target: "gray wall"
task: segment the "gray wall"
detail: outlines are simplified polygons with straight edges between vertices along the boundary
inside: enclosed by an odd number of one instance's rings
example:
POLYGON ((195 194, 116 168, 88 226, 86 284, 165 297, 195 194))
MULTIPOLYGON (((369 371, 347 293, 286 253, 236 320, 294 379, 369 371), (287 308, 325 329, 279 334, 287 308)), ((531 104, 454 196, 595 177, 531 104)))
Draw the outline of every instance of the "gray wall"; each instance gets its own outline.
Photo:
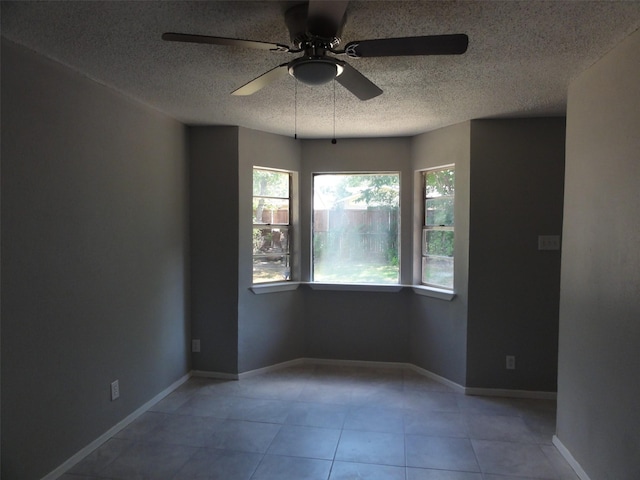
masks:
POLYGON ((55 63, 3 40, 2 47, 2 477, 8 479, 39 479, 188 372, 186 303, 185 296, 186 171, 183 125, 119 95, 55 63), (115 378, 120 380, 121 399, 110 402, 109 385, 115 378))
POLYGON ((636 32, 575 80, 569 88, 567 135, 567 155, 561 284, 557 436, 593 480, 605 479, 628 480, 640 478, 640 336, 640 83, 640 32, 636 32))
POLYGON ((193 358, 195 369, 229 372, 244 372, 303 356, 319 358, 410 362, 466 386, 555 391, 556 377, 560 252, 538 252, 537 235, 560 233, 562 218, 562 194, 564 159, 564 118, 467 122, 412 138, 342 139, 335 145, 326 140, 299 140, 230 126, 190 128, 191 175, 191 219, 192 311, 194 338, 201 338, 202 351, 193 358), (403 188, 401 202, 401 252, 402 284, 412 284, 418 277, 420 180, 418 170, 455 163, 457 169, 455 300, 450 302, 409 293, 380 293, 310 289, 259 295, 251 293, 251 170, 253 165, 299 171, 299 215, 295 214, 295 246, 301 255, 294 259, 296 277, 302 281, 310 281, 312 173, 363 171, 400 171, 403 188), (224 234, 212 219, 229 198, 240 198, 236 209, 227 207, 224 234), (517 356, 517 370, 506 372, 504 358, 509 353, 517 356))
MULTIPOLYGON (((235 127, 186 127, 22 48, 3 42, 2 124, 2 319, 2 472, 8 478, 40 478, 184 374, 192 369, 237 373, 304 356, 321 358, 410 362, 468 386, 554 390, 559 254, 535 250, 537 234, 559 233, 561 219, 563 120, 474 121, 409 138, 300 141, 235 127), (298 291, 259 295, 250 292, 250 172, 253 165, 300 171, 300 209, 295 216, 301 257, 294 259, 299 280, 307 281, 310 274, 311 177, 314 172, 400 171, 402 184, 401 253, 402 283, 411 284, 419 271, 415 268, 416 170, 451 163, 457 166, 456 298, 451 302, 402 293, 319 291, 302 286, 298 291), (109 383, 118 377, 123 395, 117 402, 109 402, 109 383), (505 354, 516 354, 518 370, 505 373, 505 354), (201 352, 189 355, 189 337, 201 339, 201 352), (189 221, 187 226, 187 179, 189 183, 189 221)), ((577 253, 568 260, 565 299, 565 390, 560 399, 559 435, 584 459, 602 446, 580 429, 585 413, 610 404, 599 395, 573 412, 574 390, 590 395, 597 389, 586 379, 596 367, 583 352, 597 349, 605 328, 599 318, 616 318, 623 328, 602 353, 612 367, 623 361, 629 384, 638 376, 629 355, 638 339, 637 312, 638 273, 627 266, 637 264, 638 231, 632 224, 616 225, 614 241, 628 246, 621 258, 605 249, 594 225, 584 233, 594 206, 587 203, 581 189, 604 173, 613 177, 615 187, 592 186, 588 198, 609 192, 606 210, 620 211, 632 218, 637 205, 637 163, 630 160, 637 149, 637 111, 626 111, 632 133, 605 125, 618 111, 597 122, 587 100, 611 80, 598 65, 574 86, 573 110, 586 109, 593 125, 575 120, 573 150, 576 164, 587 151, 595 155, 586 172, 575 172, 567 208, 575 221, 564 234, 577 253), (602 263, 582 265, 583 252, 603 248, 602 263), (604 157, 621 161, 619 170, 596 169, 597 160, 604 157), (582 317, 588 310, 590 329, 583 333, 582 317), (598 311, 589 300, 606 298, 598 311), (594 133, 608 132, 605 142, 594 133)), ((628 404, 638 395, 619 394, 628 404)), ((619 110, 628 104, 620 93, 619 110)), ((608 371, 598 379, 608 385, 608 371)), ((612 100, 603 94, 603 106, 612 100)), ((594 428, 607 428, 595 420, 594 428)))
POLYGON ((561 234, 563 194, 565 118, 541 118, 539 119, 479 120, 471 122, 469 273, 469 300, 467 342, 467 386, 474 387, 556 391, 557 353, 560 265, 560 251, 537 251, 537 235, 561 234), (516 370, 505 370, 505 355, 516 355, 516 370))
POLYGON ((422 213, 421 205, 422 197, 420 170, 454 164, 456 169, 455 236, 455 257, 454 288, 457 296, 451 301, 415 295, 411 297, 411 321, 410 350, 412 363, 464 386, 466 371, 466 341, 468 294, 467 290, 468 272, 470 133, 470 121, 413 137, 412 143, 412 165, 414 172, 414 182, 413 243, 414 254, 413 279, 416 283, 420 282, 420 260, 422 213))
MULTIPOLYGON (((306 327, 306 356, 321 358, 404 362, 409 360, 409 318, 407 293, 388 293, 321 291, 304 288, 304 316, 306 327)), ((301 233, 303 247, 302 254, 302 280, 310 279, 310 267, 312 174, 322 172, 379 171, 401 171, 401 187, 410 186, 401 191, 401 260, 402 282, 409 283, 412 262, 411 231, 411 197, 410 138, 382 138, 378 139, 341 139, 334 145, 328 140, 305 140, 302 146, 302 164, 300 181, 302 225, 306 226, 301 233)))
MULTIPOLYGON (((252 197, 253 193, 252 172, 254 166, 276 168, 296 172, 300 171, 301 142, 291 138, 240 128, 239 135, 239 207, 238 211, 239 225, 239 255, 237 261, 237 269, 239 277, 237 284, 238 306, 238 359, 239 371, 243 372, 298 358, 304 357, 304 317, 302 309, 302 297, 298 291, 290 291, 258 295, 249 290, 252 284, 252 197)), ((300 262, 300 222, 299 213, 295 208, 292 212, 293 232, 293 250, 299 254, 292 259, 293 265, 292 272, 293 278, 299 280, 300 262)), ((298 203, 297 173, 294 177, 294 187, 292 192, 294 204, 298 203)))
MULTIPOLYGON (((294 291, 257 295, 250 290, 252 283, 252 166, 276 168, 297 172, 300 167, 300 143, 290 138, 237 127, 189 127, 190 201, 190 271, 192 338, 201 339, 201 352, 193 354, 193 368, 197 370, 236 374, 268 366, 304 356, 304 319, 301 313, 301 295, 294 291)), ((294 229, 299 227, 298 213, 293 211, 294 229)), ((299 271, 299 258, 295 258, 294 275, 299 271)), ((299 249, 300 241, 296 234, 293 245, 299 249)), ((298 193, 296 186, 293 193, 296 201, 298 193)))
MULTIPOLYGON (((407 293, 389 293, 314 291, 304 287, 294 291, 257 295, 250 290, 252 279, 251 254, 251 222, 252 166, 276 168, 299 172, 293 193, 300 210, 294 212, 294 246, 300 254, 294 258, 294 278, 308 282, 310 257, 311 177, 313 172, 366 170, 379 171, 401 171, 403 184, 412 185, 408 139, 382 139, 340 140, 336 146, 327 141, 296 141, 290 138, 236 127, 190 127, 189 132, 190 158, 190 185, 191 305, 193 338, 201 339, 201 352, 192 355, 194 369, 230 373, 243 372, 306 356, 325 358, 391 361, 409 361, 409 298, 407 293), (224 215, 222 223, 217 214, 224 215)), ((411 261, 411 189, 407 188, 403 197, 403 236, 402 251, 410 252, 403 257, 403 272, 410 277, 411 261)))
POLYGON ((193 369, 235 374, 238 370, 237 362, 238 348, 238 324, 237 320, 238 302, 238 270, 237 266, 238 250, 238 127, 188 127, 189 156, 189 206, 191 333, 193 339, 199 339, 201 343, 201 352, 192 354, 193 369))

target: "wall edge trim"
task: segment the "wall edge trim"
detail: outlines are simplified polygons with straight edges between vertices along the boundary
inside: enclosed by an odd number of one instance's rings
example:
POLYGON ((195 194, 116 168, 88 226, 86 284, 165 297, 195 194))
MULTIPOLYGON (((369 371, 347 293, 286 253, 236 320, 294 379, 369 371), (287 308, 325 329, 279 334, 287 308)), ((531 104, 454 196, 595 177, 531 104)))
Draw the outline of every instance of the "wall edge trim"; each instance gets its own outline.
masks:
POLYGON ((445 385, 453 389, 459 393, 463 393, 466 394, 466 388, 459 384, 435 373, 418 366, 411 363, 404 364, 411 370, 426 377, 445 385))
POLYGON ((557 400, 557 392, 541 391, 518 390, 490 388, 466 387, 464 389, 465 395, 480 396, 506 397, 511 398, 523 398, 547 400, 557 400))
POLYGON ((230 380, 239 380, 239 375, 237 374, 221 372, 209 371, 195 370, 191 370, 191 376, 194 377, 208 378, 230 380))
POLYGON ((265 373, 279 370, 291 366, 302 365, 306 363, 304 358, 300 358, 282 362, 264 367, 243 372, 238 374, 238 379, 242 379, 247 378, 265 373))
POLYGON ((319 365, 347 366, 358 367, 374 367, 395 368, 404 369, 408 364, 401 362, 370 361, 364 360, 329 359, 328 359, 307 357, 303 359, 306 364, 319 365))
POLYGON ((591 480, 587 473, 584 470, 579 463, 573 456, 569 450, 555 434, 552 438, 552 443, 563 457, 569 464, 576 474, 581 480, 591 480))
POLYGON ((449 387, 460 393, 467 395, 515 398, 524 398, 548 400, 556 400, 557 392, 518 390, 490 388, 466 387, 444 377, 409 362, 393 362, 358 360, 316 358, 310 357, 299 358, 260 368, 243 372, 234 377, 232 374, 218 374, 214 372, 200 372, 213 378, 230 378, 241 379, 284 368, 297 365, 323 365, 365 367, 375 367, 408 369, 449 387), (226 375, 223 377, 216 377, 216 375, 226 375))
POLYGON ((87 445, 70 457, 56 468, 44 476, 41 480, 54 480, 58 478, 100 446, 139 417, 153 406, 171 393, 184 383, 191 377, 191 373, 187 373, 134 411, 87 445))

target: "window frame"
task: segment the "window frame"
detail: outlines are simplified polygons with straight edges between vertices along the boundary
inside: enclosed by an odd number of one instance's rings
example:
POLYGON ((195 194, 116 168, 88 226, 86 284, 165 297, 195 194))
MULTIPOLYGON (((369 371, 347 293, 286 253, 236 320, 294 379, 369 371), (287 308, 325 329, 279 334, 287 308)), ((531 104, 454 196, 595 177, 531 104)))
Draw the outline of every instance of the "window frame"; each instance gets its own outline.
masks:
POLYGON ((424 169, 419 171, 421 178, 421 205, 420 240, 419 283, 419 287, 430 290, 453 293, 455 290, 455 214, 451 225, 431 225, 427 224, 427 201, 430 199, 448 197, 453 199, 453 208, 455 212, 456 197, 455 190, 455 164, 446 165, 424 169), (452 232, 453 236, 453 250, 451 258, 451 285, 444 285, 435 283, 425 282, 425 270, 427 267, 427 259, 430 255, 425 250, 427 232, 438 232, 436 231, 452 232), (454 173, 454 186, 452 195, 444 195, 433 197, 427 197, 427 176, 431 173, 445 171, 451 169, 454 173))
POLYGON ((282 197, 270 195, 255 195, 252 187, 252 206, 255 198, 261 198, 279 200, 288 200, 288 223, 255 223, 255 215, 252 208, 252 225, 251 232, 252 238, 256 229, 262 230, 267 229, 286 229, 287 233, 287 252, 283 255, 287 257, 287 264, 289 275, 284 278, 272 280, 256 282, 253 269, 255 259, 259 257, 265 257, 269 255, 268 253, 256 254, 252 247, 252 274, 251 281, 252 287, 266 289, 270 286, 294 281, 294 271, 293 264, 294 254, 293 250, 294 224, 294 177, 296 172, 284 169, 254 165, 252 168, 252 183, 256 170, 278 173, 287 174, 288 178, 288 197, 282 197))
POLYGON ((386 170, 382 171, 368 170, 356 170, 354 171, 320 171, 311 173, 311 188, 310 192, 311 206, 309 232, 310 230, 309 257, 309 286, 313 289, 323 290, 328 289, 366 291, 398 291, 403 288, 402 280, 401 247, 402 230, 401 226, 402 196, 402 180, 403 172, 399 170, 386 170), (337 282, 316 279, 315 249, 314 242, 315 238, 316 210, 316 177, 328 175, 343 176, 361 176, 392 175, 397 177, 398 183, 397 230, 397 265, 398 271, 396 281, 392 283, 362 282, 351 281, 337 282))

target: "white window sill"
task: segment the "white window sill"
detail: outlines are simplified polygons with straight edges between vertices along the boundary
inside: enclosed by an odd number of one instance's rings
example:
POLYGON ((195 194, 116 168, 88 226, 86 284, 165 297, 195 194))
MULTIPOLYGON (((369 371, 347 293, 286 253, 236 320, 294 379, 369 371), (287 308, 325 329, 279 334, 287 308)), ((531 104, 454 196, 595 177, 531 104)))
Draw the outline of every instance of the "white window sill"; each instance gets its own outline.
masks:
POLYGON ((387 292, 390 293, 396 293, 405 288, 411 288, 415 294, 439 299, 449 301, 453 300, 456 295, 453 291, 431 287, 423 286, 395 284, 347 284, 327 283, 305 282, 293 282, 280 282, 274 283, 256 284, 250 287, 251 292, 258 295, 297 290, 301 284, 307 285, 314 290, 339 291, 387 292))
POLYGON ((454 299, 456 295, 453 291, 449 290, 436 288, 432 287, 422 286, 412 286, 413 292, 418 295, 424 296, 450 301, 454 299))
POLYGON ((299 286, 301 282, 294 282, 289 281, 289 282, 268 283, 260 284, 256 284, 249 288, 255 294, 265 294, 296 290, 299 286))
POLYGON ((398 292, 403 289, 403 285, 399 284, 354 284, 324 283, 308 282, 310 283, 306 283, 311 289, 316 290, 350 291, 386 292, 391 292, 393 293, 398 292))

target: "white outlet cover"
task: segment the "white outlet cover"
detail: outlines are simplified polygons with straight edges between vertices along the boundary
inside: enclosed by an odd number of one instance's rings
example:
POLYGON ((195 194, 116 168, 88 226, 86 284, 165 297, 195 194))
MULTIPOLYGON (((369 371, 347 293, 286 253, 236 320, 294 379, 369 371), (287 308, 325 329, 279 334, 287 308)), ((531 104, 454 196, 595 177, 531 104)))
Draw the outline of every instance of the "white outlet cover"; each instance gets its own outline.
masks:
POLYGON ((111 390, 111 400, 113 401, 119 398, 119 382, 120 381, 116 380, 110 384, 111 390))

